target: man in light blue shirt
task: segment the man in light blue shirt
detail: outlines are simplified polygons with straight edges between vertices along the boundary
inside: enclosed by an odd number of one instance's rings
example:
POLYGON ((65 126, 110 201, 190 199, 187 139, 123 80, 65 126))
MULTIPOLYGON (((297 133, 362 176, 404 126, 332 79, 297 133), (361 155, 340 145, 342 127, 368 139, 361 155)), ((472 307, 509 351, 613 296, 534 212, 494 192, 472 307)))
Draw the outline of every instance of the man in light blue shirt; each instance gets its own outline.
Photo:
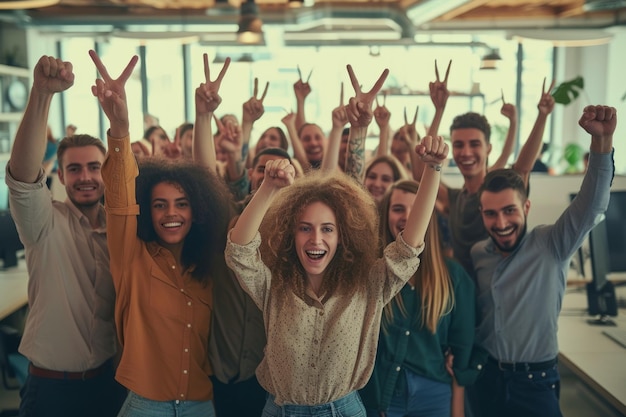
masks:
POLYGON ((588 106, 584 110, 578 124, 591 135, 589 167, 577 196, 554 224, 539 226, 527 233, 527 217, 531 204, 522 178, 514 170, 506 169, 489 172, 479 191, 480 210, 484 226, 490 238, 474 244, 471 253, 477 279, 477 307, 478 311, 476 342, 489 352, 490 360, 474 388, 478 416, 562 416, 559 405, 560 380, 556 364, 558 351, 557 336, 557 322, 562 304, 570 258, 580 246, 588 233, 600 220, 608 205, 611 185, 614 171, 612 138, 616 123, 616 110, 607 106, 588 106))

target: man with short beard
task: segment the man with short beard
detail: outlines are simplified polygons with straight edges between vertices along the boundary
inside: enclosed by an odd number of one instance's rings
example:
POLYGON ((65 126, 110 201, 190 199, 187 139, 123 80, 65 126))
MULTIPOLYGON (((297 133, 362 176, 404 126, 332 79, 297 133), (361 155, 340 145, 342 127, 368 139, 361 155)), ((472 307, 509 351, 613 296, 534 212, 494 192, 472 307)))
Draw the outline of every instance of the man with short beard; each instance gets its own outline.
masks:
POLYGON ((474 388, 478 416, 560 417, 559 397, 560 379, 557 367, 557 322, 564 293, 570 259, 608 206, 611 181, 614 173, 612 137, 616 126, 616 110, 610 106, 586 106, 578 124, 591 135, 589 167, 577 196, 554 224, 539 226, 530 231, 526 231, 528 213, 531 205, 523 178, 514 170, 504 169, 489 172, 478 192, 483 224, 490 237, 474 245, 471 252, 477 280, 477 324, 476 343, 488 351, 490 358, 474 388))
POLYGON ((111 276, 105 230, 105 212, 100 202, 104 193, 104 185, 100 171, 105 155, 105 148, 99 139, 86 135, 74 135, 61 140, 57 152, 59 181, 65 186, 67 201, 54 201, 46 185, 46 176, 41 163, 44 154, 48 113, 54 95, 70 88, 74 80, 72 64, 53 57, 42 56, 35 67, 32 89, 22 121, 18 129, 7 169, 6 181, 10 191, 10 209, 25 249, 29 279, 28 284, 29 312, 19 350, 30 362, 27 380, 21 392, 20 417, 81 417, 85 416, 116 417, 126 395, 125 389, 114 380, 114 358, 117 344, 114 322, 115 293, 111 276))

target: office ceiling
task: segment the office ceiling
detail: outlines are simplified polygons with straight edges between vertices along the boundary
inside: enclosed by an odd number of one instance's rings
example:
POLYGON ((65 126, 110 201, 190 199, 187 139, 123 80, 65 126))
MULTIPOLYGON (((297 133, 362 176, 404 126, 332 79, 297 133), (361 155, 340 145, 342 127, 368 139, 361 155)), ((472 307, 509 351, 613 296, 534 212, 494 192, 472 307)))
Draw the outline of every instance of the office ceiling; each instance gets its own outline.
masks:
MULTIPOLYGON (((389 33, 395 33, 399 39, 409 39, 423 31, 460 31, 557 29, 561 30, 600 29, 626 25, 626 0, 554 0, 548 1, 526 0, 304 0, 301 8, 290 7, 293 1, 285 0, 255 0, 263 25, 279 25, 294 33, 307 34, 312 38, 324 32, 341 31, 364 31, 387 40, 389 33)), ((47 7, 18 10, 0 10, 0 17, 4 22, 11 19, 22 25, 63 28, 81 27, 88 31, 89 25, 110 25, 118 30, 155 33, 160 32, 206 32, 208 26, 232 25, 238 22, 241 2, 250 0, 58 0, 57 4, 47 7)), ((31 1, 51 1, 47 0, 1 0, 0 9, 4 9, 7 4, 25 4, 31 1)))

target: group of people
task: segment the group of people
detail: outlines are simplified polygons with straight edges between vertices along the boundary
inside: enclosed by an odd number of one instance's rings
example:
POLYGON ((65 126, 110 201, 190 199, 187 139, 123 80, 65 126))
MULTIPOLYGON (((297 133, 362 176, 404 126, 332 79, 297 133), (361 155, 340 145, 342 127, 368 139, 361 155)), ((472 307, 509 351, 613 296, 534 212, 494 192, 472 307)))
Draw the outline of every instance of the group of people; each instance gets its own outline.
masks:
MULTIPOLYGON (((305 121, 304 102, 312 87, 300 78, 294 85, 298 112, 284 117, 287 134, 278 126, 266 130, 251 150, 252 124, 261 117, 268 84, 260 95, 256 79, 253 96, 244 104, 241 127, 233 115, 216 116, 221 101, 220 86, 230 64, 228 59, 213 80, 207 54, 203 56, 205 80, 195 91, 196 119, 178 130, 176 141, 157 146, 156 139, 131 143, 125 85, 139 59, 135 55, 117 78, 111 76, 96 52, 89 52, 99 75, 91 90, 109 121, 106 148, 100 139, 78 133, 61 140, 57 152, 59 179, 68 193, 66 202, 51 199, 42 165, 51 97, 70 88, 75 80, 71 63, 44 55, 35 66, 33 84, 7 167, 11 211, 24 244, 29 275, 29 313, 19 351, 30 360, 29 375, 21 393, 20 416, 346 416, 560 416, 556 328, 570 258, 607 207, 613 170, 612 139, 616 124, 615 108, 601 105, 585 107, 578 124, 591 135, 589 167, 577 196, 555 224, 527 230, 529 177, 554 100, 543 84, 536 123, 512 168, 504 168, 513 147, 507 147, 494 166, 488 165, 490 127, 485 117, 472 112, 455 117, 450 130, 450 153, 465 180, 460 190, 445 186, 440 177, 449 149, 438 131, 449 93, 446 87, 451 65, 428 86, 436 112, 426 136, 419 138, 415 117, 391 136, 388 110, 376 100, 389 72, 385 70, 369 91, 364 91, 351 65, 346 68, 354 93, 345 105, 342 87, 339 106, 331 111, 332 128, 327 137, 319 126, 305 121), (382 137, 375 156, 367 159, 365 149, 368 127, 375 119, 382 137)), ((504 102, 502 112, 510 119, 509 144, 517 126, 514 106, 504 102)))

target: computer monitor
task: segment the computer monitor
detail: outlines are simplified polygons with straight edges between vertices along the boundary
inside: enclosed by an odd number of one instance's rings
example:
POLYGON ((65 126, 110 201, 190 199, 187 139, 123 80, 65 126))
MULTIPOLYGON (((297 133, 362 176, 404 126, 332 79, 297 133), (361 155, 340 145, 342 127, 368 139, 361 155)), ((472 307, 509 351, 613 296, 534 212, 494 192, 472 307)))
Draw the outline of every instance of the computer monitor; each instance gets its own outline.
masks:
POLYGON ((8 210, 0 210, 0 260, 2 261, 0 264, 0 269, 5 269, 17 266, 18 262, 17 256, 17 252, 23 248, 23 244, 20 240, 13 218, 8 210))
MULTIPOLYGON (((623 213, 626 213, 626 191, 611 191, 609 204, 602 221, 595 226, 589 233, 589 254, 591 269, 591 281, 586 285, 589 314, 598 318, 589 322, 593 324, 615 325, 615 323, 608 318, 618 316, 618 311, 615 292, 615 285, 609 279, 608 274, 626 272, 626 223, 623 219, 623 213)), ((584 271, 585 255, 581 247, 578 255, 581 266, 581 272, 585 275, 584 271)), ((571 194, 572 200, 576 194, 571 194)))

